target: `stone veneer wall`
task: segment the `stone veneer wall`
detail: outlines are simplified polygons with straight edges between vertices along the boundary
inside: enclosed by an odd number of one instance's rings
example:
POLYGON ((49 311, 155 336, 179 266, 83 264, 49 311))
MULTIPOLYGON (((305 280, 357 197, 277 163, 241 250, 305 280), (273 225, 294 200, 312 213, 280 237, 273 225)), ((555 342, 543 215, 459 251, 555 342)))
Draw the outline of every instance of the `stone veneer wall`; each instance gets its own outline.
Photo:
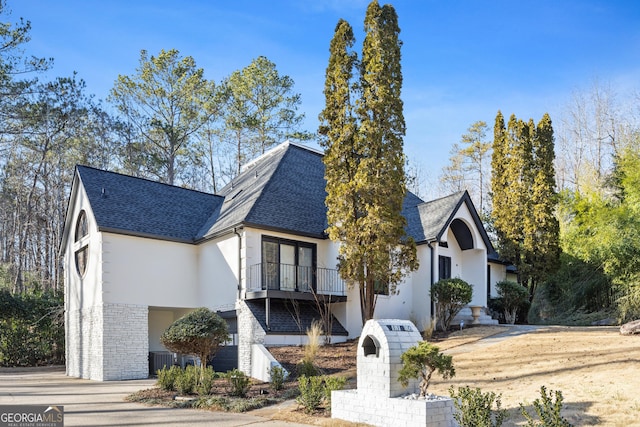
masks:
POLYGON ((371 398, 361 394, 356 390, 332 391, 331 406, 331 417, 344 420, 376 426, 413 427, 458 427, 457 423, 453 417, 454 411, 453 400, 449 398, 429 401, 421 400, 413 400, 401 398, 371 398))
POLYGON ((148 377, 148 306, 117 304, 105 304, 101 306, 95 306, 87 309, 70 311, 67 315, 66 373, 70 376, 102 381, 109 380, 139 379, 148 377))
POLYGON ((238 369, 248 375, 252 375, 252 365, 251 360, 253 344, 264 344, 266 333, 249 308, 243 300, 238 300, 236 304, 237 321, 238 329, 238 369))
POLYGON ((66 374, 70 376, 88 379, 102 379, 102 373, 103 360, 102 345, 103 342, 102 337, 102 306, 97 306, 82 310, 71 310, 67 312, 66 319, 66 374))
POLYGON ((148 307, 139 305, 117 304, 104 304, 103 309, 103 380, 119 380, 148 378, 149 369, 148 360, 149 345, 148 340, 148 307))

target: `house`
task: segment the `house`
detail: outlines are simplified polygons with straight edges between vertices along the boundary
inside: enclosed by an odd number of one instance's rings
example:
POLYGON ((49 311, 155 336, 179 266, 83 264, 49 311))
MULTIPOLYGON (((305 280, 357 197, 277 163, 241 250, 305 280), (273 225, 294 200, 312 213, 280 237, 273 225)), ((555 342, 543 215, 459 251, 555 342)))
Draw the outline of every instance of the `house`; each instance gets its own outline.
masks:
MULTIPOLYGON (((263 378, 271 360, 267 350, 270 345, 303 344, 307 327, 325 307, 333 314, 331 337, 333 343, 358 337, 362 329, 358 291, 346 285, 336 270, 338 246, 327 238, 323 153, 287 141, 245 166, 241 174, 217 194, 209 194, 83 166, 76 167, 61 246, 64 272, 67 375, 98 380, 145 379, 158 361, 153 358, 169 355, 160 343, 160 335, 175 320, 197 307, 205 306, 219 313, 229 323, 231 336, 225 349, 228 359, 213 362, 215 369, 222 370, 218 364, 231 363, 252 376, 263 378)), ((375 315, 379 318, 412 319, 421 329, 430 325, 432 313, 429 288, 438 278, 459 277, 474 285, 472 305, 486 306, 490 285, 506 277, 506 267, 499 262, 467 192, 460 192, 428 203, 409 193, 403 203, 408 232, 416 241, 420 267, 398 286, 397 295, 379 295, 375 315)))

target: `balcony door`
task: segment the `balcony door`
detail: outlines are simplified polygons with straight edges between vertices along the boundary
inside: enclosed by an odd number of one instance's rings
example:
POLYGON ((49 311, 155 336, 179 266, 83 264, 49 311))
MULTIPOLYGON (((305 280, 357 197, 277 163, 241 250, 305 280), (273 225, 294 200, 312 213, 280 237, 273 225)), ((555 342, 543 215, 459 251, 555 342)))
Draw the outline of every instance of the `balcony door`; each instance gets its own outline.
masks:
POLYGON ((314 284, 313 270, 315 262, 315 244, 264 236, 262 243, 262 267, 263 289, 276 289, 290 291, 299 291, 308 292, 313 288, 314 284))

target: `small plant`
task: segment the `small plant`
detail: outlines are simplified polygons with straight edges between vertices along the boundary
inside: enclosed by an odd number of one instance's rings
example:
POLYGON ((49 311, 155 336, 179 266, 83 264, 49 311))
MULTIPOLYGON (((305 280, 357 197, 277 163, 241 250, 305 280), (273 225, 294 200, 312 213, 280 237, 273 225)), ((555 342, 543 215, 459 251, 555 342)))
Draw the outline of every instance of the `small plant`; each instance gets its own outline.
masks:
POLYGON ((284 383, 286 379, 287 374, 285 370, 280 366, 274 365, 269 370, 269 374, 271 379, 270 382, 270 387, 276 391, 280 390, 284 387, 284 383))
POLYGON ((500 427, 507 417, 507 411, 501 408, 501 394, 497 395, 493 392, 484 393, 478 388, 472 389, 468 386, 459 388, 457 394, 452 386, 449 390, 450 395, 454 400, 454 404, 457 410, 454 416, 460 427, 500 427), (494 402, 497 409, 493 410, 494 402))
POLYGON ((304 347, 304 351, 303 362, 308 361, 306 362, 312 363, 314 362, 318 352, 320 345, 320 338, 322 334, 322 326, 319 320, 314 320, 311 325, 311 327, 307 329, 306 334, 308 339, 308 343, 304 347))
POLYGON ((210 366, 205 369, 200 378, 197 386, 196 387, 196 392, 201 396, 206 396, 211 394, 211 390, 213 386, 214 381, 216 377, 216 374, 212 367, 210 366))
POLYGON ((299 377, 304 376, 310 377, 319 375, 318 369, 316 368, 312 362, 304 360, 301 363, 297 365, 296 369, 299 377))
POLYGON ((420 396, 425 397, 427 393, 427 389, 433 372, 436 371, 445 379, 455 376, 455 370, 452 363, 452 356, 446 355, 440 352, 439 348, 425 341, 421 341, 417 346, 410 347, 401 357, 403 366, 399 373, 398 380, 405 388, 411 379, 420 379, 420 396))
POLYGON ((197 380, 199 375, 198 368, 192 365, 188 365, 184 370, 182 370, 175 380, 175 387, 177 392, 182 395, 188 395, 193 393, 197 384, 197 380))
POLYGON ((230 391, 229 392, 232 396, 241 397, 245 397, 250 387, 251 383, 251 379, 245 374, 237 369, 235 369, 226 373, 226 379, 227 379, 230 391))
POLYGON ((469 283, 459 278, 441 279, 432 285, 431 291, 431 295, 436 303, 436 311, 437 325, 442 331, 447 331, 453 320, 460 311, 465 306, 472 300, 473 288, 469 283))
POLYGON ((296 398, 296 402, 304 408, 305 412, 310 413, 317 411, 320 406, 321 406, 326 394, 324 384, 324 378, 317 376, 313 376, 309 377, 305 376, 300 376, 298 380, 300 395, 296 398))
POLYGON ((503 280, 495 284, 504 310, 505 322, 508 324, 514 324, 516 320, 518 309, 523 303, 528 302, 529 294, 526 288, 516 282, 507 280, 503 280))
POLYGON ((319 320, 314 320, 311 325, 311 327, 307 329, 306 333, 307 337, 307 343, 304 347, 304 352, 303 359, 297 367, 298 376, 305 376, 310 377, 319 375, 318 369, 315 366, 315 361, 320 345, 320 337, 322 334, 322 326, 319 320))
POLYGON ((175 365, 168 368, 165 367, 157 371, 157 384, 162 390, 169 391, 175 391, 176 389, 175 383, 177 378, 182 374, 182 369, 178 366, 175 365))
POLYGON ((528 412, 522 403, 520 405, 521 412, 527 421, 527 427, 571 427, 572 425, 561 414, 563 403, 563 397, 561 391, 551 391, 547 394, 546 386, 541 386, 540 391, 541 397, 535 400, 533 404, 535 412, 539 418, 539 421, 535 420, 528 412), (552 395, 555 394, 555 401, 553 400, 552 395))
POLYGON ((342 376, 324 376, 324 386, 326 406, 331 408, 331 392, 335 390, 343 390, 346 384, 347 378, 342 376))

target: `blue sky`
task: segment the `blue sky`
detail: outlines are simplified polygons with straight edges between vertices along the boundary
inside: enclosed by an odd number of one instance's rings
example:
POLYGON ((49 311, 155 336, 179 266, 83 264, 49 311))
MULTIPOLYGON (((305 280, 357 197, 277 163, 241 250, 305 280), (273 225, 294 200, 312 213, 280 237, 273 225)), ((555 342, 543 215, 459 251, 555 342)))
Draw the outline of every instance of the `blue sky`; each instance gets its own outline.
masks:
MULTIPOLYGON (((483 120, 491 125, 499 109, 507 117, 512 113, 523 119, 539 120, 545 111, 558 118, 574 91, 587 89, 595 80, 608 83, 620 95, 640 88, 640 2, 616 0, 397 0, 392 2, 398 14, 402 41, 403 97, 407 127, 405 151, 411 160, 426 169, 435 179, 448 160, 450 148, 474 121, 483 120)), ((8 0, 12 21, 22 17, 32 22, 32 39, 25 49, 28 54, 55 58, 51 76, 69 76, 74 70, 87 84, 87 91, 104 100, 119 74, 133 74, 138 64, 140 50, 145 49, 153 55, 164 49, 177 48, 183 56, 192 56, 208 78, 218 81, 262 55, 274 62, 279 72, 290 76, 295 82, 295 91, 301 94, 306 129, 317 130, 317 115, 323 107, 324 72, 327 64, 329 43, 339 17, 348 20, 356 31, 358 51, 363 39, 362 28, 368 0, 173 0, 8 0)))

